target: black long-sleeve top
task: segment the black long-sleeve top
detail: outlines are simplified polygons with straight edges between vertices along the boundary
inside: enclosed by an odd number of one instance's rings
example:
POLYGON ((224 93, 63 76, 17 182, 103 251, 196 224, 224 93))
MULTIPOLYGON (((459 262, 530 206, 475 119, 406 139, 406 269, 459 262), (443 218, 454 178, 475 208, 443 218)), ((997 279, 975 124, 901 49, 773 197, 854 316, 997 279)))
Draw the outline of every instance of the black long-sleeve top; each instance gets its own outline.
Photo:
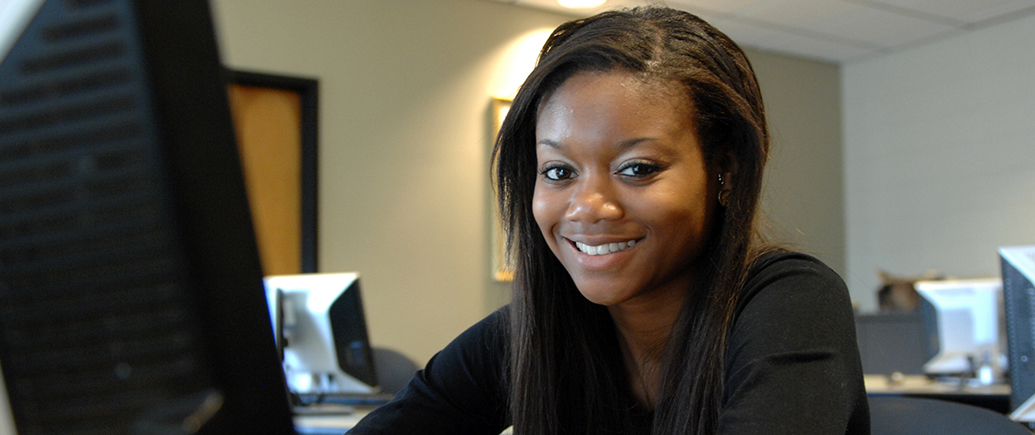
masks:
MULTIPOLYGON (((797 253, 783 252, 764 256, 752 266, 738 308, 727 352, 725 387, 718 434, 869 434, 869 415, 848 290, 839 276, 813 257, 797 253)), ((509 424, 503 367, 508 340, 505 307, 468 329, 428 362, 427 366, 390 402, 367 415, 349 434, 354 435, 381 434, 498 434, 509 424)), ((644 424, 639 428, 649 434, 650 415, 630 416, 644 424)))

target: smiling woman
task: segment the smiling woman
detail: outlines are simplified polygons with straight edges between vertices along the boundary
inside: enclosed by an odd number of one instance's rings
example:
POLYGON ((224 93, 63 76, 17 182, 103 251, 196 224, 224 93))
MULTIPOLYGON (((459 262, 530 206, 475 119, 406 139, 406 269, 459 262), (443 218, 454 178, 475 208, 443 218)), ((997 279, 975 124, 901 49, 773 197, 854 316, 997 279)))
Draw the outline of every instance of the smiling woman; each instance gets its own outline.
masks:
POLYGON ((496 433, 512 423, 515 434, 736 434, 740 433, 869 434, 869 420, 850 301, 843 281, 813 257, 772 248, 761 241, 755 222, 769 142, 761 94, 749 61, 731 39, 695 16, 663 7, 606 13, 561 25, 546 43, 536 67, 520 89, 501 128, 494 154, 502 221, 517 258, 512 303, 471 328, 438 354, 399 396, 364 419, 351 433, 496 433))
POLYGON ((584 298, 615 311, 649 297, 662 306, 677 307, 692 280, 691 266, 709 234, 715 201, 711 201, 718 184, 712 179, 692 122, 689 98, 672 83, 655 83, 625 72, 600 73, 590 72, 573 76, 542 101, 536 129, 539 176, 536 181, 533 199, 533 214, 547 244, 571 276, 584 298))

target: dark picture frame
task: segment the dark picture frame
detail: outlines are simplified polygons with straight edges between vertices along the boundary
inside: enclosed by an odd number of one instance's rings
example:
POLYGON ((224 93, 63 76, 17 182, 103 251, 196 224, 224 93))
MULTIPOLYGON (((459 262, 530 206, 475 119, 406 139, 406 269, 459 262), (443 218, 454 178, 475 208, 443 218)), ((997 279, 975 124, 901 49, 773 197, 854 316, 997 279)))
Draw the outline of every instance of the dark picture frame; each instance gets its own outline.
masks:
MULTIPOLYGON (((282 96, 285 91, 298 97, 298 142, 288 141, 283 144, 284 147, 297 147, 300 180, 285 180, 292 183, 297 182, 300 188, 298 208, 300 227, 297 234, 298 238, 297 245, 300 249, 297 271, 292 269, 284 270, 284 266, 271 267, 264 263, 267 274, 314 273, 318 271, 318 104, 319 83, 317 79, 260 72, 227 69, 228 90, 233 97, 233 90, 244 88, 251 92, 263 92, 278 93, 282 96)), ((238 131, 239 145, 242 149, 242 155, 249 144, 245 135, 238 131)), ((234 99, 231 98, 236 124, 239 110, 234 107, 234 99)), ((249 168, 247 160, 242 156, 246 174, 249 168)), ((250 189, 249 196, 264 194, 250 189)), ((260 252, 262 248, 262 234, 257 234, 260 240, 260 252)), ((284 253, 284 255, 293 256, 297 253, 284 253)), ((263 231, 259 228, 255 228, 258 233, 263 231)), ((264 258, 271 254, 263 253, 264 258)), ((295 150, 284 150, 289 153, 295 150)))

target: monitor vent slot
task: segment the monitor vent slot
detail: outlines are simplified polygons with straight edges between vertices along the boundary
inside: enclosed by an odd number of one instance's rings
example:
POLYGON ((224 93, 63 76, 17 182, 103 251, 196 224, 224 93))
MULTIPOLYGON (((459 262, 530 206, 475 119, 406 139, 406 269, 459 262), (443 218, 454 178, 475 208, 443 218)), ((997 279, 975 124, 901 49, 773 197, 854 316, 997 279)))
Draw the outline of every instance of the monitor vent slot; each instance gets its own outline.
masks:
POLYGON ((70 9, 75 9, 88 8, 100 5, 104 5, 112 3, 115 0, 65 0, 66 6, 70 9))
POLYGON ((140 137, 144 132, 143 127, 137 119, 128 119, 115 122, 99 127, 78 129, 74 132, 57 134, 52 133, 37 135, 25 140, 17 141, 10 141, 0 146, 0 161, 12 161, 37 155, 43 155, 78 149, 99 144, 124 141, 133 137, 140 137))
POLYGON ((22 72, 29 74, 43 73, 64 68, 83 66, 104 61, 118 58, 126 53, 126 49, 122 42, 104 42, 85 47, 55 53, 42 57, 25 60, 21 65, 22 72))
MULTIPOLYGON (((1025 319, 1027 321, 1027 325, 1023 325, 1028 327, 1028 333, 1031 335, 1027 336, 1029 340, 1035 339, 1035 288, 1029 287, 1025 291, 1027 306, 1028 304, 1028 313, 1034 313, 1029 318, 1025 319)), ((1035 364, 1035 360, 1030 363, 1035 364)), ((1019 328, 1022 325, 1018 325, 1019 328)), ((1035 345, 1034 341, 1032 345, 1035 345)))
POLYGON ((43 39, 50 42, 61 42, 66 40, 73 39, 116 30, 120 23, 117 16, 113 14, 108 14, 102 16, 75 21, 71 21, 50 27, 45 30, 42 35, 43 39))
POLYGON ((57 99, 83 92, 101 91, 118 86, 127 84, 131 76, 125 68, 114 69, 63 80, 56 80, 42 83, 33 87, 5 93, 0 96, 0 105, 9 106, 43 101, 49 99, 57 99))
POLYGON ((110 97, 107 96, 78 104, 70 104, 60 107, 25 114, 25 115, 0 122, 0 131, 5 131, 9 133, 15 133, 27 130, 52 127, 57 124, 69 122, 84 121, 122 113, 126 113, 140 108, 138 102, 129 96, 120 96, 110 97))

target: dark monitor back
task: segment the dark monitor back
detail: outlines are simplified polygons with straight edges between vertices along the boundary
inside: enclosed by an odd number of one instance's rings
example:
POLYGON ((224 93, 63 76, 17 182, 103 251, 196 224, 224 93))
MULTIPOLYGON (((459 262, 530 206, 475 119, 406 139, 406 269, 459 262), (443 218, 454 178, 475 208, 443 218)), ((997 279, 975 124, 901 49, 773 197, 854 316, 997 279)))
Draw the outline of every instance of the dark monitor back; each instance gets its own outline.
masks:
POLYGON ((932 357, 927 350, 923 322, 919 312, 911 313, 894 313, 860 314, 856 316, 856 328, 862 365, 864 373, 889 375, 896 372, 916 375, 923 374, 923 364, 932 357))
POLYGON ((361 299, 359 280, 352 282, 341 298, 332 305, 329 313, 331 326, 340 368, 346 373, 367 385, 374 386, 379 385, 373 355, 368 336, 367 325, 361 299))
POLYGON ((1003 285, 1004 307, 1006 316, 1009 366, 1011 375, 1011 408, 1015 409, 1035 394, 1035 282, 1032 278, 1035 270, 1024 270, 1025 266, 1035 262, 1035 247, 1027 248, 1004 248, 1000 250, 1003 285), (1025 253, 1028 257, 1025 262, 1025 253))
POLYGON ((262 275, 249 214, 209 8, 205 1, 47 0, 0 63, 0 362, 18 434, 158 433, 190 423, 204 433, 293 433, 285 386, 274 344, 261 280, 262 275))

